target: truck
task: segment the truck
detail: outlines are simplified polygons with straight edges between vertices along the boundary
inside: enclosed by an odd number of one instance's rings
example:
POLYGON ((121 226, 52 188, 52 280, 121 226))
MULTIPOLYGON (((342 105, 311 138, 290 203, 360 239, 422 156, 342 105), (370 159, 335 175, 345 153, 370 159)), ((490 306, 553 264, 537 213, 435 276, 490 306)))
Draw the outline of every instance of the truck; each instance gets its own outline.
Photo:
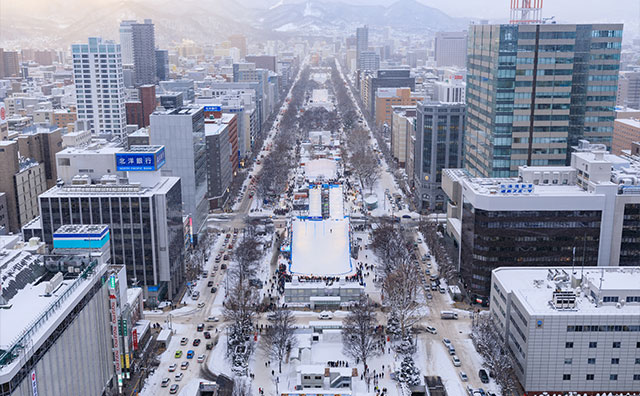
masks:
POLYGON ((441 319, 458 319, 458 314, 452 311, 441 311, 441 319))

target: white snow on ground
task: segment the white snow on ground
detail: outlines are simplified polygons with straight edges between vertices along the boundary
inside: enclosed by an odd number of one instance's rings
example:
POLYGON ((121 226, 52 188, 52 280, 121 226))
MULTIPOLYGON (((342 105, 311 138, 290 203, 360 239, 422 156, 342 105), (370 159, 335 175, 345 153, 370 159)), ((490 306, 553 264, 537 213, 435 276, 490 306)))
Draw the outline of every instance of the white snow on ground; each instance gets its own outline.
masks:
POLYGON ((459 373, 460 372, 459 368, 454 367, 450 355, 445 349, 443 344, 435 340, 431 340, 429 347, 430 352, 431 352, 427 359, 427 371, 430 373, 436 373, 441 377, 448 394, 452 395, 464 395, 467 393, 461 383, 459 373))
POLYGON ((184 384, 184 388, 181 384, 178 395, 181 396, 193 396, 197 394, 199 386, 199 383, 205 381, 205 382, 209 382, 204 379, 198 378, 193 378, 193 379, 188 382, 189 383, 184 384))
POLYGON ((297 219, 292 222, 292 263, 289 270, 292 274, 327 276, 334 276, 350 274, 355 270, 350 261, 349 230, 349 219, 342 219, 318 221, 297 219))
POLYGON ((226 357, 226 347, 227 339, 225 335, 221 334, 219 338, 217 343, 210 354, 207 362, 207 366, 210 371, 215 374, 223 374, 232 377, 231 367, 227 358, 226 357))

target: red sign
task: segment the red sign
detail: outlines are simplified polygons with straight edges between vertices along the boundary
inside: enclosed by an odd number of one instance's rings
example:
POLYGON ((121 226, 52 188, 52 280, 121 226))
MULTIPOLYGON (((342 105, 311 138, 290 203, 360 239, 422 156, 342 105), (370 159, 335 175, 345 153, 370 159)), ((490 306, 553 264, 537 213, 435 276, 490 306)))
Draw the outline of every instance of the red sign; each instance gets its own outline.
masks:
POLYGON ((138 342, 137 329, 133 329, 132 333, 133 345, 133 349, 136 350, 137 350, 138 346, 138 342))
POLYGON ((455 75, 454 78, 456 80, 463 79, 463 76, 461 75, 455 75))
POLYGON ((3 106, 1 107, 0 108, 0 120, 5 120, 6 116, 6 111, 4 106, 3 106))

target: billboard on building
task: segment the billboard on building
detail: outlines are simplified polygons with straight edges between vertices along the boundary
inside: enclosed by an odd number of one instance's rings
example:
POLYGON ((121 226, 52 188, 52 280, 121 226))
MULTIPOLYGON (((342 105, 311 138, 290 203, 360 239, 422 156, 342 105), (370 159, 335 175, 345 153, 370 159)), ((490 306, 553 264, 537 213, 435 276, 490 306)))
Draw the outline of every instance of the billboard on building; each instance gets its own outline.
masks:
POLYGON ((115 154, 116 164, 117 171, 155 171, 161 168, 165 163, 165 155, 164 146, 132 146, 131 150, 126 151, 115 154))

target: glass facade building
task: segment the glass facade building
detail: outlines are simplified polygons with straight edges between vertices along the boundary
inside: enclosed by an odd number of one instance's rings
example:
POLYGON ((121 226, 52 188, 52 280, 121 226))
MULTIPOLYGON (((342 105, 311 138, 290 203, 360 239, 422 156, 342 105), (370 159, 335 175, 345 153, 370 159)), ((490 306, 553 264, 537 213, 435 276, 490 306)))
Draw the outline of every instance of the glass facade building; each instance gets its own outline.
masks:
POLYGON ((544 24, 540 25, 472 25, 469 32, 467 66, 467 118, 464 153, 464 166, 473 176, 492 177, 512 177, 517 175, 518 166, 567 165, 570 160, 570 150, 582 138, 611 147, 623 26, 619 24, 580 25, 568 24, 544 24))

